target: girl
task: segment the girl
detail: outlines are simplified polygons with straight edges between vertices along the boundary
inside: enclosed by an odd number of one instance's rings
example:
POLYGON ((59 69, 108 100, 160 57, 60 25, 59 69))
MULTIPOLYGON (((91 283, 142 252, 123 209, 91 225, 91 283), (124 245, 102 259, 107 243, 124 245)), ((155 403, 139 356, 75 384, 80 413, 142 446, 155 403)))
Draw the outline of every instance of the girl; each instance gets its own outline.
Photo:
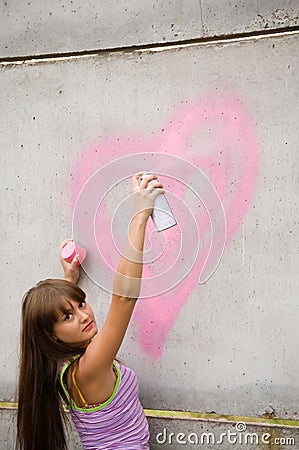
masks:
POLYGON ((105 449, 149 449, 149 434, 147 421, 138 397, 138 384, 135 373, 115 359, 124 337, 139 294, 142 271, 142 258, 146 224, 152 210, 156 196, 164 192, 162 184, 158 182, 156 175, 146 175, 140 183, 141 172, 132 177, 132 187, 134 202, 134 213, 130 223, 127 244, 116 271, 111 304, 105 323, 99 333, 92 309, 85 299, 85 294, 76 284, 79 277, 78 260, 76 256, 70 264, 61 258, 65 279, 49 279, 40 282, 25 294, 22 307, 21 355, 19 386, 17 429, 17 439, 21 450, 66 450, 67 446, 64 425, 65 415, 63 411, 63 402, 67 403, 84 448, 88 450, 105 449))

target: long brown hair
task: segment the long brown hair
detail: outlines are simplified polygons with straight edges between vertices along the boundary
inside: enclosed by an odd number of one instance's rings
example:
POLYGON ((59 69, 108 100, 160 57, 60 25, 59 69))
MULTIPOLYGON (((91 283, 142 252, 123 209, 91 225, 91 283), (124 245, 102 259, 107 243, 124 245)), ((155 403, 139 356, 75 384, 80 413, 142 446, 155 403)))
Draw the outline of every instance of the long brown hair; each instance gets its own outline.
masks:
POLYGON ((60 363, 80 353, 84 353, 85 349, 63 343, 53 336, 53 325, 57 321, 59 312, 65 312, 66 299, 71 299, 79 303, 85 300, 86 295, 78 286, 65 280, 59 279, 49 279, 40 282, 23 296, 22 313, 21 346, 19 387, 18 392, 17 441, 20 450, 67 450, 65 431, 65 416, 62 405, 65 398, 58 381, 60 363))

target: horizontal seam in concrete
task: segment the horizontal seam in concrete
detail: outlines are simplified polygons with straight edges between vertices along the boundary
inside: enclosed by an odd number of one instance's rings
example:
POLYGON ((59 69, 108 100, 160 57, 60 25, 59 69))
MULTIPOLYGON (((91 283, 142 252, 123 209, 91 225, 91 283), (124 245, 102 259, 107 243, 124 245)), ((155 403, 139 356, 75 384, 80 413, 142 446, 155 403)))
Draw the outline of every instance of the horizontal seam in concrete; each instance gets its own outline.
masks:
POLYGON ((29 55, 10 57, 4 57, 0 58, 0 63, 5 64, 22 64, 28 62, 37 62, 46 60, 65 59, 99 55, 109 53, 128 53, 142 51, 161 51, 176 48, 180 48, 198 45, 217 44, 222 44, 247 40, 252 39, 261 39, 273 37, 293 35, 299 33, 299 26, 276 29, 244 33, 241 33, 229 35, 222 35, 210 37, 205 37, 193 39, 163 43, 156 43, 139 45, 100 49, 78 51, 74 52, 54 53, 35 55, 29 55))
POLYGON ((292 428, 299 428, 299 421, 294 420, 274 419, 269 419, 262 417, 236 416, 224 415, 220 415, 212 413, 198 413, 179 411, 151 410, 144 409, 145 413, 147 417, 162 419, 190 420, 192 421, 209 422, 225 424, 230 424, 243 423, 247 425, 257 426, 261 427, 292 428))
MULTIPOLYGON (((160 410, 144 409, 145 414, 148 418, 165 419, 206 422, 211 422, 220 424, 229 424, 244 423, 247 425, 264 427, 295 428, 299 428, 299 421, 294 420, 274 419, 269 419, 261 417, 236 416, 224 415, 220 415, 212 413, 199 413, 182 411, 160 410)), ((17 410, 17 402, 0 402, 0 410, 17 410)))

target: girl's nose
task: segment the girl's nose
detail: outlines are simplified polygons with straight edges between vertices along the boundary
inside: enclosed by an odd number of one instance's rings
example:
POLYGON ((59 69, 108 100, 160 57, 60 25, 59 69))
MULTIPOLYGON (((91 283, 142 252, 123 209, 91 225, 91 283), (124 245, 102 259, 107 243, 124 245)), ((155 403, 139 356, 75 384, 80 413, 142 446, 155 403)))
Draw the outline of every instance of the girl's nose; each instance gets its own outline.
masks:
POLYGON ((83 322, 87 319, 88 319, 88 315, 87 313, 83 311, 79 311, 80 317, 80 321, 83 322))

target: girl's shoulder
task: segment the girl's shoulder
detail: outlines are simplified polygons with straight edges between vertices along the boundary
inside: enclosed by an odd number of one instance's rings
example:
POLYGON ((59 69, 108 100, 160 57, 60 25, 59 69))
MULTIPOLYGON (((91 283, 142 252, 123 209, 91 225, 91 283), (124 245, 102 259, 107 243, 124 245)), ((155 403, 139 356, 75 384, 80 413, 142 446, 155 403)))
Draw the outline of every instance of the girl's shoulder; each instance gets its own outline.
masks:
POLYGON ((122 363, 117 360, 113 360, 113 393, 111 390, 111 386, 108 387, 109 395, 103 394, 104 393, 99 394, 99 385, 94 388, 88 383, 87 395, 89 398, 101 396, 105 396, 105 401, 96 398, 94 401, 90 400, 86 400, 86 388, 83 383, 83 392, 82 389, 82 380, 79 387, 78 385, 78 380, 76 376, 79 360, 81 355, 77 355, 74 357, 61 363, 59 377, 59 386, 63 397, 67 406, 80 411, 89 411, 94 410, 95 407, 101 409, 113 400, 120 387, 121 381, 126 372, 127 368, 122 363))

